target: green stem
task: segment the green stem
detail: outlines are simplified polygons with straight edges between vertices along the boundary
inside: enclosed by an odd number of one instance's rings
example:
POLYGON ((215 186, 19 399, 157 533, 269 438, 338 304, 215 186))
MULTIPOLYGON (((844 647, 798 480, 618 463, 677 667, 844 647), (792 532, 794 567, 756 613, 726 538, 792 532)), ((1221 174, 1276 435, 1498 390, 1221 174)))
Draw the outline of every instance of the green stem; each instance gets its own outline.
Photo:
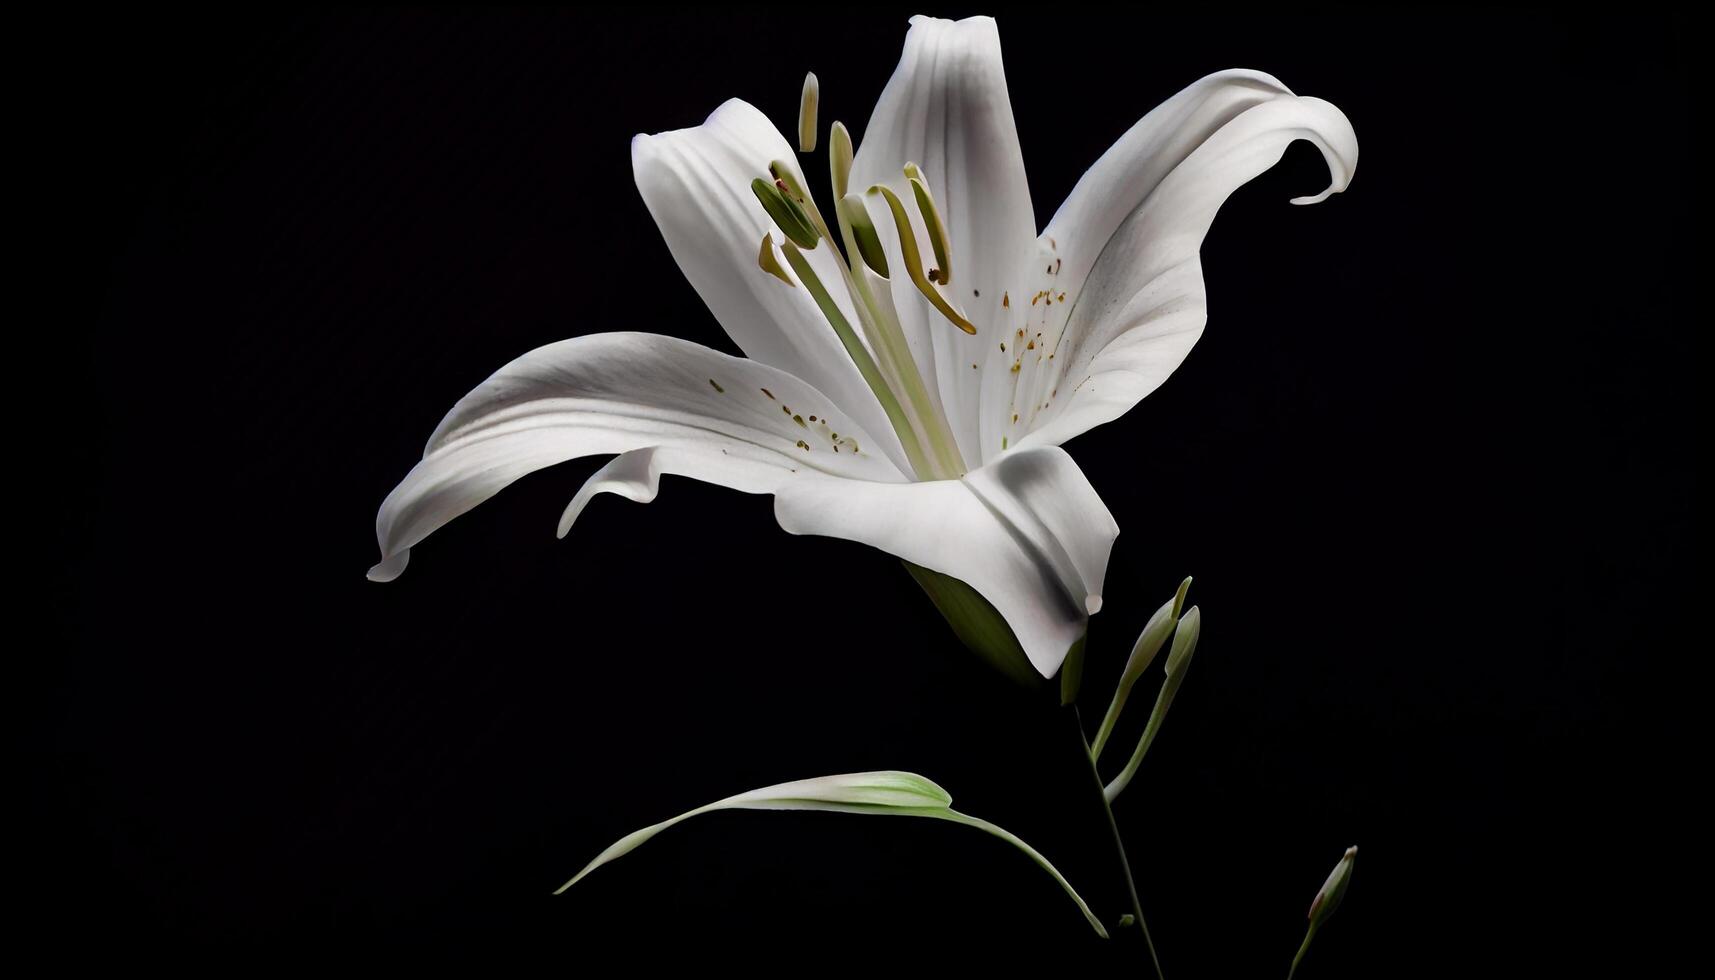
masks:
POLYGON ((1134 916, 1143 936, 1158 980, 1166 980, 1143 913, 1123 841, 1102 781, 1083 729, 1080 712, 1075 704, 1070 711, 1089 771, 1103 808, 1132 906, 1134 916))
POLYGON ((1311 943, 1317 929, 1317 923, 1312 922, 1307 931, 1306 935, 1293 960, 1290 968, 1287 980, 1293 980, 1300 963, 1311 943))

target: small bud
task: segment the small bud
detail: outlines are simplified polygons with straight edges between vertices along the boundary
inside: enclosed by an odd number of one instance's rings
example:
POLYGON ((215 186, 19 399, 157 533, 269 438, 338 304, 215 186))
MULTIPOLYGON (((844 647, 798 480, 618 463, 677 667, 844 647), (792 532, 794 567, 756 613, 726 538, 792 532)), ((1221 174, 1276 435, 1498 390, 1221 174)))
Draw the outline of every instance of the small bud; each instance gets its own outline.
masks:
POLYGON ((889 274, 889 266, 878 233, 862 200, 857 195, 847 195, 839 200, 837 207, 840 215, 850 228, 858 251, 864 263, 879 276, 887 278, 889 274))
POLYGON ((848 194, 849 178, 855 153, 850 134, 842 122, 834 121, 830 133, 830 171, 836 200, 842 199, 848 194))
POLYGON ((1186 578, 1173 598, 1162 604, 1150 618, 1135 642, 1112 699, 1091 748, 1092 756, 1098 759, 1106 746, 1135 685, 1176 631, 1182 603, 1191 580, 1186 578))
POLYGON ((1196 606, 1192 606, 1179 621, 1165 666, 1166 673, 1170 678, 1181 677, 1195 651, 1200 631, 1200 609, 1196 606))
POLYGON ((1342 900, 1349 884, 1358 848, 1353 846, 1347 849, 1313 900, 1308 913, 1308 925, 1306 934, 1289 968, 1288 980, 1292 979, 1319 928, 1331 916, 1342 900))
POLYGON ((771 233, 767 233, 761 243, 758 261, 759 267, 788 285, 795 288, 796 284, 790 277, 776 255, 771 233))
POLYGON ((800 152, 809 153, 816 149, 818 136, 817 123, 817 113, 819 97, 819 85, 816 75, 812 72, 806 74, 802 90, 798 126, 799 146, 800 152))
POLYGON ((1124 770, 1105 787, 1104 793, 1110 803, 1123 791, 1137 772, 1142 760, 1158 734, 1179 688, 1183 682, 1200 633, 1200 610, 1193 605, 1177 623, 1165 667, 1165 677, 1144 732, 1124 770))
POLYGON ((803 248, 814 248, 818 240, 818 235, 801 206, 771 182, 758 178, 752 181, 751 189, 768 214, 789 240, 803 248))
POLYGON ((1358 849, 1355 845, 1348 848, 1327 879, 1311 904, 1307 917, 1313 926, 1318 925, 1332 915, 1342 900, 1349 884, 1358 849))
POLYGON ((1117 923, 1120 929, 1128 928, 1135 923, 1136 920, 1133 914, 1128 913, 1121 916, 1117 923))

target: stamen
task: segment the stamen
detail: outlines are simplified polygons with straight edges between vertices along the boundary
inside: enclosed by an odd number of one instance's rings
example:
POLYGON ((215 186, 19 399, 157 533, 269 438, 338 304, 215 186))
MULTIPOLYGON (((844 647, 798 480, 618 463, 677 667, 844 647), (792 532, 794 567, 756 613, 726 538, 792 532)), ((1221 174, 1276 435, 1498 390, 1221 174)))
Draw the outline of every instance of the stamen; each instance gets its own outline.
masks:
POLYGON ((914 164, 907 164, 905 171, 911 184, 919 212, 923 216, 937 264, 937 270, 932 270, 929 276, 932 282, 938 280, 943 285, 949 285, 951 280, 950 247, 944 224, 921 170, 914 164))
POLYGON ((801 205, 789 195, 784 193, 773 183, 757 178, 752 181, 752 190, 765 210, 788 239, 802 248, 814 248, 818 240, 818 235, 801 205))
POLYGON ((925 276, 923 264, 909 216, 897 195, 885 185, 877 185, 869 189, 869 193, 878 193, 886 200, 893 216, 908 274, 914 284, 939 312, 965 333, 972 335, 977 333, 976 327, 945 298, 925 276))
POLYGON ((889 277, 889 267, 878 233, 862 200, 857 195, 848 195, 838 200, 837 207, 840 215, 851 229, 854 242, 864 263, 879 276, 885 279, 889 277))
MULTIPOLYGON (((927 388, 903 334, 891 298, 891 284, 885 274, 889 263, 869 216, 859 199, 859 225, 865 240, 862 246, 839 202, 844 199, 855 154, 850 133, 837 121, 830 129, 830 176, 838 191, 834 199, 840 246, 833 249, 837 270, 852 299, 862 340, 830 297, 791 235, 779 244, 789 266, 814 299, 889 417, 912 468, 919 479, 952 479, 968 471, 938 399, 927 388)), ((781 209, 814 233, 811 243, 835 236, 811 197, 802 187, 796 166, 777 159, 768 168, 781 209)))
POLYGON ((847 195, 850 172, 855 154, 850 134, 842 122, 834 121, 830 133, 830 170, 836 200, 842 199, 847 195))
POLYGON ((815 74, 811 72, 806 74, 802 90, 798 125, 799 149, 801 153, 810 153, 816 149, 818 133, 817 128, 817 112, 819 97, 819 84, 815 74))
POLYGON ((882 375, 879 367, 807 260, 793 243, 789 241, 782 243, 781 248, 788 263, 807 289, 850 356, 859 372, 876 396, 900 440, 912 468, 921 476, 928 478, 938 472, 926 454, 902 406, 882 375))
POLYGON ((790 286, 796 288, 796 283, 791 279, 775 254, 775 248, 771 232, 766 234, 762 241, 758 259, 759 267, 764 271, 776 277, 790 286))

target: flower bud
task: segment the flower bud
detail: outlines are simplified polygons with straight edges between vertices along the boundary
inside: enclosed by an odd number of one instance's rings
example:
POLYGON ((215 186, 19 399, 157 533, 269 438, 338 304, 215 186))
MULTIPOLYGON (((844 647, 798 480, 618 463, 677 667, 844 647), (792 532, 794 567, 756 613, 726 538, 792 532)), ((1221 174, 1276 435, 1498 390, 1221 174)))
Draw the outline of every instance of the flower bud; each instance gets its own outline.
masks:
POLYGON ((1358 849, 1355 845, 1347 849, 1317 894, 1310 907, 1307 917, 1313 928, 1330 917, 1342 900, 1349 883, 1358 849))

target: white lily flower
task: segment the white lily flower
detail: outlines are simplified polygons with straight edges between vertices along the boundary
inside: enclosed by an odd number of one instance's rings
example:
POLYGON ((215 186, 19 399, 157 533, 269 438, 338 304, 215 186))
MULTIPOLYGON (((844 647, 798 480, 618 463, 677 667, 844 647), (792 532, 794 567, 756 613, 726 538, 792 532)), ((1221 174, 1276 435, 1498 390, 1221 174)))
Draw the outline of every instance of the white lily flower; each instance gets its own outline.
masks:
POLYGON ((577 492, 559 523, 562 536, 596 492, 648 502, 665 472, 774 496, 776 517, 785 531, 857 540, 968 584, 1000 613, 1038 672, 1051 677, 1099 605, 1116 522, 1060 443, 1122 414, 1166 379, 1197 341, 1207 316, 1198 250, 1220 204, 1237 188, 1278 161, 1289 143, 1305 138, 1322 150, 1333 182, 1309 204, 1347 187, 1357 158, 1355 135, 1340 110, 1255 71, 1229 71, 1203 78, 1144 117, 1084 175, 1042 234, 1037 233, 994 20, 913 18, 902 57, 855 151, 846 128, 835 122, 828 141, 836 226, 823 220, 785 137, 752 105, 731 99, 697 127, 633 139, 635 181, 681 269, 746 357, 732 357, 686 341, 642 333, 602 333, 551 344, 515 359, 459 402, 429 440, 423 459, 385 500, 376 523, 383 558, 369 577, 392 580, 424 537, 528 472, 578 456, 618 454, 577 492))

